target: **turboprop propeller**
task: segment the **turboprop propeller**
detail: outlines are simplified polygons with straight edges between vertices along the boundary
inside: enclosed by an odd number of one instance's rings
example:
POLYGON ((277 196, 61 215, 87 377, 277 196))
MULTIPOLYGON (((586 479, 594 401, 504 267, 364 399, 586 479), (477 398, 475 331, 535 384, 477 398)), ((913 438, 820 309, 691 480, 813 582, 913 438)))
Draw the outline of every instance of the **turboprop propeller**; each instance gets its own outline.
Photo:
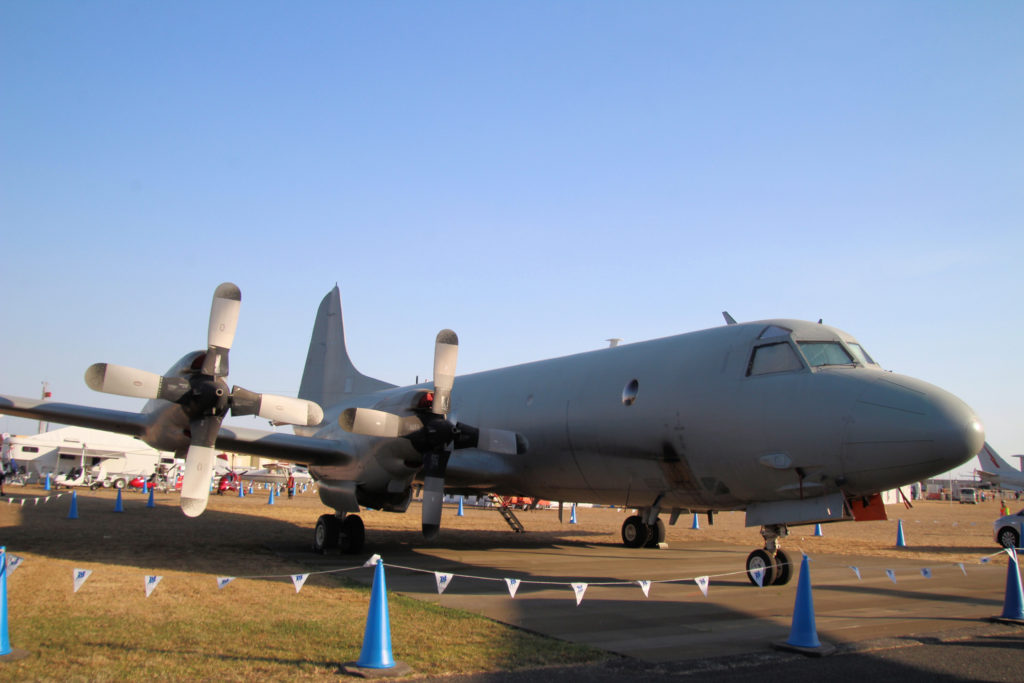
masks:
POLYGON ((474 448, 500 454, 514 455, 524 453, 527 447, 525 438, 514 432, 495 429, 479 429, 449 418, 458 351, 458 337, 452 330, 446 329, 438 333, 435 344, 432 399, 429 403, 429 410, 422 409, 405 416, 370 408, 351 408, 340 413, 339 423, 346 431, 367 436, 386 438, 407 438, 423 458, 421 472, 423 476, 422 529, 425 537, 430 538, 439 532, 444 492, 444 477, 453 449, 474 448))
POLYGON ((316 425, 323 421, 323 411, 319 405, 307 400, 268 394, 258 394, 234 385, 229 392, 225 379, 228 373, 228 357, 234 338, 240 310, 241 292, 233 283, 223 283, 216 288, 212 302, 208 332, 208 347, 201 364, 188 371, 186 376, 167 377, 123 366, 101 363, 90 366, 85 373, 85 381, 90 388, 100 392, 147 399, 161 399, 179 404, 188 416, 190 443, 186 457, 181 493, 181 508, 187 516, 196 517, 204 511, 207 505, 215 457, 214 445, 224 417, 229 410, 233 416, 255 415, 280 423, 303 425, 316 425))

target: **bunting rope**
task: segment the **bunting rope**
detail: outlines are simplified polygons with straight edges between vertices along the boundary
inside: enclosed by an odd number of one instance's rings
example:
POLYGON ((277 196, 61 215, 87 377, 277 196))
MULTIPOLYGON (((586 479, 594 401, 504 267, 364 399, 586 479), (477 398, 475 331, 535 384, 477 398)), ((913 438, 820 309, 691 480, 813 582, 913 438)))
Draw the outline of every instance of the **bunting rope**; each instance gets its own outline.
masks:
MULTIPOLYGON (((454 578, 479 581, 505 583, 513 599, 520 585, 551 586, 568 586, 573 589, 579 605, 587 588, 591 586, 627 586, 638 585, 647 597, 651 584, 684 584, 694 581, 706 598, 711 580, 748 574, 747 570, 742 570, 697 576, 666 579, 603 581, 589 583, 577 581, 524 579, 507 577, 499 578, 468 574, 448 573, 391 563, 383 563, 387 568, 423 574, 433 574, 437 581, 438 594, 442 594, 454 578)), ((266 574, 227 576, 216 576, 217 588, 222 589, 236 579, 291 579, 298 594, 308 577, 315 575, 339 574, 375 567, 381 557, 375 554, 361 565, 306 572, 301 574, 266 574)), ((76 568, 72 570, 73 592, 77 592, 94 571, 76 568)), ((158 575, 144 575, 144 583, 147 599, 163 577, 158 575)), ((992 559, 1003 554, 1015 553, 1017 549, 1007 548, 979 558, 979 565, 989 565, 992 559)), ((9 574, 24 563, 23 558, 7 552, 9 574)), ((864 579, 858 566, 829 563, 820 566, 836 568, 844 567, 851 570, 860 582, 864 579)), ((923 578, 933 578, 932 567, 921 567, 919 571, 923 578)), ((948 563, 949 567, 956 567, 966 576, 966 562, 948 563)), ((896 571, 888 568, 883 571, 889 579, 896 583, 896 571)), ((938 567, 946 567, 947 563, 942 563, 938 567)))

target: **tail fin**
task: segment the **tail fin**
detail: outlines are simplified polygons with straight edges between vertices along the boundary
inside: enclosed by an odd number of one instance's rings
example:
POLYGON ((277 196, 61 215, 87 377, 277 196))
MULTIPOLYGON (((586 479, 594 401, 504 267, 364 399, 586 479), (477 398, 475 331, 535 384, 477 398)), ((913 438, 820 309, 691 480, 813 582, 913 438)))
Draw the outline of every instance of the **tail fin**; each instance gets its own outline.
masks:
POLYGON ((983 472, 993 474, 1021 474, 1020 470, 1018 470, 996 453, 992 447, 986 442, 981 450, 978 454, 979 463, 983 472))
MULTIPOLYGON (((363 375, 353 365, 346 349, 339 288, 337 284, 322 300, 317 313, 298 396, 316 402, 326 409, 339 403, 347 396, 370 393, 395 386, 363 375)), ((303 432, 316 430, 316 428, 301 428, 303 432)))

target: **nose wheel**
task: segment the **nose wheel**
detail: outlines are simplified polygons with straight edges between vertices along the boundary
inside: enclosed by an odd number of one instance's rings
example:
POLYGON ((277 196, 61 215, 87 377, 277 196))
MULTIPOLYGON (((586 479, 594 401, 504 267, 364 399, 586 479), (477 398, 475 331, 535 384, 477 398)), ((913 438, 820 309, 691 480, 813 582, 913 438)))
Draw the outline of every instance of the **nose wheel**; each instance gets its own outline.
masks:
POLYGON ((765 541, 765 548, 755 550, 748 555, 746 563, 746 570, 748 578, 753 585, 767 586, 772 585, 784 585, 788 583, 793 575, 791 558, 779 546, 779 539, 789 534, 785 525, 769 525, 762 528, 761 533, 765 541), (759 573, 761 578, 760 584, 756 578, 759 573))

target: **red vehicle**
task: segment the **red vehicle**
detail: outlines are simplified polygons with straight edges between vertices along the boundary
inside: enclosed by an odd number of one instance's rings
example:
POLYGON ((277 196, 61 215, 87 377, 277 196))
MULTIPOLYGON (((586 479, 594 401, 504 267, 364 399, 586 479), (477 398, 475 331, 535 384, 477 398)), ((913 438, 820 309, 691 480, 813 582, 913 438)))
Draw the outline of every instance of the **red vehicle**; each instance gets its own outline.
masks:
POLYGON ((237 492, 241 483, 241 479, 238 473, 231 471, 221 476, 217 486, 217 493, 222 494, 225 492, 237 492))
MULTIPOLYGON (((170 490, 171 486, 170 482, 152 475, 147 478, 140 475, 135 477, 128 482, 128 487, 132 489, 142 490, 144 482, 148 481, 148 488, 156 487, 164 491, 170 490)), ((182 475, 175 476, 173 488, 180 491, 182 484, 182 475)))

